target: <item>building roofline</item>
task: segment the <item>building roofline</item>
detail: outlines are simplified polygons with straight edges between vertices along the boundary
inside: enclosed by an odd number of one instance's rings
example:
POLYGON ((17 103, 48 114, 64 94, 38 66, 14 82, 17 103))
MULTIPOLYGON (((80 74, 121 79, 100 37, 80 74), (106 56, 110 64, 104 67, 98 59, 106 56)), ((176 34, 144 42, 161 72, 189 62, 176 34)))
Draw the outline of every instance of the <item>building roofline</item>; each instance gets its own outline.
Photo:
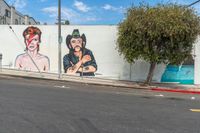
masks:
POLYGON ((28 18, 33 19, 33 20, 37 25, 37 21, 32 17, 30 17, 28 18))
MULTIPOLYGON (((38 23, 34 18, 29 16, 30 15, 24 15, 15 9, 17 15, 21 16, 21 17, 25 18, 25 16, 27 16, 31 19, 37 24, 38 23)), ((10 6, 5 0, 1 0, 7 5, 7 7, 11 9, 11 7, 16 8, 14 6, 10 6)))
POLYGON ((11 7, 5 0, 2 0, 10 9, 11 7))
POLYGON ((24 18, 24 15, 21 13, 17 11, 16 10, 16 14, 19 15, 19 16, 24 18))

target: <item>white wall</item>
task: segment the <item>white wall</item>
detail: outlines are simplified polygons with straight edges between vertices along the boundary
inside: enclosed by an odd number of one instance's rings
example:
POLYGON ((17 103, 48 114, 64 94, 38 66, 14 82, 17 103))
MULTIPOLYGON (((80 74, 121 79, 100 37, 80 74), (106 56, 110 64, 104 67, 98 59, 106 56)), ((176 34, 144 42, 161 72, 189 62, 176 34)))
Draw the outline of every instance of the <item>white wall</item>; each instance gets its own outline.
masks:
POLYGON ((194 68, 194 84, 200 84, 200 38, 198 38, 194 46, 195 46, 194 49, 195 53, 194 51, 194 61, 195 59, 194 68))
MULTIPOLYGON (((67 35, 72 33, 73 29, 79 29, 81 35, 83 33, 86 35, 87 41, 86 47, 92 51, 96 60, 98 66, 98 70, 96 73, 96 77, 100 77, 117 79, 124 80, 142 81, 145 80, 149 68, 149 64, 143 61, 138 61, 130 66, 130 64, 124 61, 123 57, 121 57, 116 49, 117 33, 117 26, 79 26, 73 25, 75 26, 69 25, 71 26, 62 25, 62 35, 63 39, 62 48, 62 57, 68 53, 68 49, 65 43, 65 39, 67 35)), ((15 33, 10 30, 8 26, 4 25, 0 25, 0 51, 3 55, 3 65, 7 65, 12 64, 12 68, 14 67, 14 63, 17 56, 18 55, 24 52, 25 46, 23 39, 22 32, 28 27, 23 25, 14 25, 12 26, 15 33)), ((41 53, 49 57, 50 61, 50 71, 56 73, 58 72, 58 35, 58 29, 56 25, 36 25, 42 32, 41 42, 40 47, 40 53, 41 53)), ((153 80, 159 82, 166 65, 158 65, 153 80)))

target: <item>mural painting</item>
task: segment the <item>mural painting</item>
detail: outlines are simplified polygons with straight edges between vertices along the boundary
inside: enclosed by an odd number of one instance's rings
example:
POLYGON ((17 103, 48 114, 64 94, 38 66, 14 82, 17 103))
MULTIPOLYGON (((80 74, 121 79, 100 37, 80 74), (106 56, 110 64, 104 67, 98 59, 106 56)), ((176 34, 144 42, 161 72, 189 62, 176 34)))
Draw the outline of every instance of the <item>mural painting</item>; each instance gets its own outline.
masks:
POLYGON ((23 33, 24 41, 26 47, 25 52, 25 53, 18 55, 15 61, 15 67, 21 70, 33 71, 48 72, 49 70, 50 65, 49 58, 46 56, 39 53, 39 49, 41 41, 41 35, 42 33, 39 28, 31 26, 27 28, 26 28, 23 33))
POLYGON ((94 72, 98 71, 97 70, 97 64, 93 55, 92 51, 86 48, 86 38, 85 34, 80 35, 79 31, 78 29, 74 29, 72 33, 72 35, 68 35, 66 38, 66 44, 69 50, 69 53, 64 56, 63 59, 63 64, 65 73, 72 75, 76 75, 77 74, 81 76, 95 76, 94 72))
POLYGON ((189 58, 182 63, 182 65, 178 65, 180 66, 170 64, 168 65, 167 66, 164 73, 163 74, 161 80, 161 82, 174 82, 182 84, 194 84, 194 60, 192 56, 189 57, 189 58))

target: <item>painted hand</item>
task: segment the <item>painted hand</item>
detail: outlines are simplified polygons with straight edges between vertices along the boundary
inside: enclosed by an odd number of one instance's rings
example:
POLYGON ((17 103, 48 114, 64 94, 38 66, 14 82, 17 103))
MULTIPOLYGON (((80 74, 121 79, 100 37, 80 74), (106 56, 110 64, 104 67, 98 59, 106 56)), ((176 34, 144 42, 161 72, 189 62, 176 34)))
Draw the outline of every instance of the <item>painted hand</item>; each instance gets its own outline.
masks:
POLYGON ((83 55, 82 62, 83 64, 87 62, 91 61, 91 59, 90 55, 85 55, 84 57, 83 55))

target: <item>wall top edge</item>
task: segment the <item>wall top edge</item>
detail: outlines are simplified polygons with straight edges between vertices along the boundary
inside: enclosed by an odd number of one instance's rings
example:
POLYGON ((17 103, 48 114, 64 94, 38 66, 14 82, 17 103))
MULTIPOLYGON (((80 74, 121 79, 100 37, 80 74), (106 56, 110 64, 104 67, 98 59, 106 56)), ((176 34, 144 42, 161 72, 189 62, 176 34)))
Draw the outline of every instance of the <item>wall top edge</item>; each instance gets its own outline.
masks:
MULTIPOLYGON (((76 26, 81 27, 97 27, 95 26, 102 27, 116 27, 119 25, 61 25, 61 27, 72 27, 76 26)), ((48 26, 46 27, 50 26, 54 27, 55 26, 59 26, 57 25, 52 25, 54 24, 50 25, 43 25, 39 24, 41 25, 0 25, 1 26, 17 26, 21 27, 28 26, 37 26, 35 27, 39 26, 37 27, 44 26, 48 26)))

